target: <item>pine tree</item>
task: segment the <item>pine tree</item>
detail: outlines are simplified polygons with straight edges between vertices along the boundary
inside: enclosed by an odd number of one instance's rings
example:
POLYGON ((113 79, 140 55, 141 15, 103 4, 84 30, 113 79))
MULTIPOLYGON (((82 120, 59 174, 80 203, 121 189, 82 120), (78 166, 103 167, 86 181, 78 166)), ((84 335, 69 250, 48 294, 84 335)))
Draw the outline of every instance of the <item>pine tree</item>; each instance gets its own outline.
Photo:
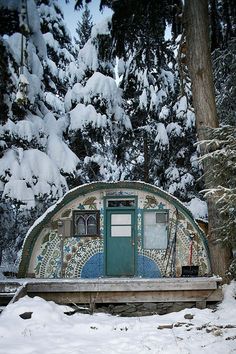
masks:
MULTIPOLYGON (((119 56, 119 75, 121 79, 120 85, 124 92, 124 98, 126 102, 126 114, 130 117, 133 130, 127 131, 120 154, 124 165, 128 165, 129 179, 141 179, 159 186, 184 200, 188 200, 197 194, 196 181, 200 173, 196 161, 196 149, 194 145, 195 139, 194 114, 191 105, 191 97, 188 81, 181 86, 179 84, 177 59, 174 55, 180 45, 179 40, 175 43, 164 41, 166 22, 171 20, 173 8, 165 1, 150 1, 128 2, 121 1, 109 2, 114 12, 112 19, 112 30, 115 50, 113 54, 119 56)), ((175 25, 174 36, 178 34, 179 29, 175 25)))
POLYGON ((131 128, 129 120, 122 108, 122 101, 120 89, 118 89, 114 78, 114 62, 109 55, 111 44, 110 24, 106 19, 104 23, 94 27, 90 38, 78 54, 78 63, 80 75, 80 82, 75 84, 73 88, 69 90, 66 96, 66 108, 69 113, 70 119, 70 123, 68 131, 69 146, 78 157, 80 161, 78 165, 77 178, 72 180, 70 186, 74 186, 82 183, 100 180, 118 180, 124 178, 122 167, 117 159, 117 147, 119 138, 124 130, 131 128))
MULTIPOLYGON (((207 129, 218 129, 219 124, 217 118, 211 61, 208 37, 209 33, 208 12, 208 3, 204 0, 186 0, 185 7, 186 14, 187 32, 188 64, 190 72, 192 84, 193 100, 195 110, 198 135, 199 140, 205 141, 207 138, 207 129)), ((208 238, 213 272, 222 276, 226 281, 226 273, 231 261, 232 253, 230 247, 226 244, 218 242, 219 238, 219 230, 221 223, 216 199, 214 195, 209 195, 208 200, 209 226, 208 238)), ((217 186, 212 185, 212 179, 210 176, 214 170, 217 175, 216 164, 204 164, 205 178, 205 185, 208 190, 217 186)), ((201 146, 201 153, 204 154, 208 153, 208 146, 204 142, 201 146)), ((214 163, 215 160, 210 161, 214 163)))
POLYGON ((6 226, 2 240, 7 241, 2 243, 0 252, 5 261, 11 247, 14 255, 12 262, 16 257, 26 231, 36 218, 50 205, 63 195, 68 188, 66 177, 72 176, 76 169, 78 159, 67 146, 63 134, 67 127, 67 118, 64 111, 64 94, 68 86, 75 81, 75 70, 76 66, 73 55, 70 51, 71 47, 70 37, 63 23, 62 13, 55 1, 38 1, 38 8, 33 0, 27 1, 1 4, 3 8, 2 14, 14 23, 5 26, 5 31, 0 38, 0 45, 3 51, 0 63, 0 93, 2 101, 0 136, 1 140, 0 149, 0 161, 1 225, 6 226))
POLYGON ((87 4, 85 4, 85 8, 82 14, 82 18, 80 23, 80 21, 78 21, 76 31, 78 37, 75 39, 76 46, 77 44, 80 50, 81 49, 89 39, 91 35, 91 31, 93 26, 92 17, 89 9, 87 4))
MULTIPOLYGON (((235 9, 234 2, 230 0, 217 0, 211 3, 211 19, 212 17, 212 8, 215 14, 214 18, 216 26, 212 26, 212 20, 211 23, 212 44, 211 46, 217 110, 220 127, 215 129, 209 129, 207 132, 207 153, 202 157, 206 164, 213 166, 214 170, 207 176, 211 183, 211 187, 206 194, 206 196, 215 200, 217 210, 219 211, 219 225, 217 232, 218 243, 230 248, 235 249, 235 167, 235 127, 236 123, 235 116, 236 88, 235 75, 231 74, 235 72, 235 53, 236 49, 235 30, 235 9), (217 42, 213 40, 217 37, 217 42)), ((234 257, 228 269, 228 276, 236 278, 236 261, 234 257)))
POLYGON ((210 2, 211 36, 211 47, 214 77, 214 81, 216 93, 216 101, 218 116, 220 123, 225 124, 235 125, 235 113, 236 105, 235 107, 236 88, 235 75, 231 74, 235 72, 236 30, 236 12, 234 2, 230 0, 213 0, 210 2))
MULTIPOLYGON (((210 181, 211 188, 208 188, 205 192, 206 198, 212 198, 215 200, 219 221, 217 229, 217 243, 232 250, 235 247, 236 235, 236 211, 235 207, 236 199, 236 137, 236 128, 231 126, 224 126, 219 128, 213 129, 208 128, 206 132, 207 140, 200 144, 205 146, 207 151, 203 156, 202 159, 204 163, 212 167, 211 170, 206 172, 206 177, 208 181, 210 181)), ((236 261, 234 257, 227 271, 228 276, 236 278, 236 261)))

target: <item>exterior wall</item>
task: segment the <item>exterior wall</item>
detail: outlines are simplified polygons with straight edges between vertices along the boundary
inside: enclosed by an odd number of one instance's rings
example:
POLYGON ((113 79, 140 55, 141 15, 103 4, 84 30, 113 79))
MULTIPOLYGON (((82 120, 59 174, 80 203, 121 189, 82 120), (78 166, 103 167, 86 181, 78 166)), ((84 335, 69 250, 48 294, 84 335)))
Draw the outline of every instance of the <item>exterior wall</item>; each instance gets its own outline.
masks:
POLYGON ((184 207, 180 208, 180 203, 175 203, 175 199, 172 197, 165 198, 165 193, 152 193, 145 189, 125 188, 121 188, 114 186, 101 190, 95 189, 91 192, 78 196, 62 206, 40 230, 30 251, 30 260, 27 268, 25 274, 21 272, 20 276, 34 276, 38 278, 95 278, 105 276, 105 229, 104 220, 106 211, 104 201, 106 197, 124 196, 123 197, 135 196, 137 201, 136 212, 135 254, 136 276, 152 278, 167 276, 181 276, 183 266, 189 265, 190 239, 189 235, 193 235, 192 250, 192 265, 199 265, 199 275, 205 275, 210 273, 210 267, 207 247, 204 241, 204 235, 184 207), (169 210, 169 235, 168 248, 160 250, 152 249, 144 249, 143 244, 143 214, 144 210, 169 210), (58 230, 58 220, 71 220, 73 210, 99 210, 100 214, 100 237, 60 237, 58 230), (176 236, 176 247, 174 251, 174 240, 176 236))

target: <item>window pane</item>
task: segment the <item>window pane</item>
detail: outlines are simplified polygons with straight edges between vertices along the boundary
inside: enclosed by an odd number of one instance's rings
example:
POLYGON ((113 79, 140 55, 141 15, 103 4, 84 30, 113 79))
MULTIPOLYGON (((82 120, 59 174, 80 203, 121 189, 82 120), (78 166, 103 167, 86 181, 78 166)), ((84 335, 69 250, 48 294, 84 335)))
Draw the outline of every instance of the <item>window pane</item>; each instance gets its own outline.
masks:
POLYGON ((131 224, 131 214, 112 214, 111 217, 111 224, 114 225, 114 224, 117 225, 124 225, 131 224))
POLYGON ((135 200, 108 200, 107 205, 109 207, 131 207, 135 206, 135 200))
POLYGON ((95 216, 91 215, 91 217, 90 215, 87 221, 87 234, 90 235, 96 235, 97 233, 97 227, 96 220, 95 216))
POLYGON ((81 215, 77 221, 77 233, 80 235, 85 235, 86 233, 85 221, 83 217, 81 215))
POLYGON ((168 214, 167 212, 156 212, 152 211, 154 212, 148 212, 144 213, 144 248, 149 249, 163 249, 167 248, 167 244, 168 240, 167 236, 168 214))
POLYGON ((144 248, 149 249, 165 249, 167 246, 167 228, 165 224, 158 224, 156 225, 150 225, 144 226, 144 248))
POLYGON ((156 213, 154 212, 147 212, 145 213, 144 214, 144 225, 152 225, 156 224, 156 213))
POLYGON ((148 225, 159 223, 167 223, 168 219, 168 213, 166 212, 146 212, 144 215, 144 220, 145 224, 150 224, 148 225))
POLYGON ((114 237, 131 237, 131 226, 111 226, 111 236, 114 237))

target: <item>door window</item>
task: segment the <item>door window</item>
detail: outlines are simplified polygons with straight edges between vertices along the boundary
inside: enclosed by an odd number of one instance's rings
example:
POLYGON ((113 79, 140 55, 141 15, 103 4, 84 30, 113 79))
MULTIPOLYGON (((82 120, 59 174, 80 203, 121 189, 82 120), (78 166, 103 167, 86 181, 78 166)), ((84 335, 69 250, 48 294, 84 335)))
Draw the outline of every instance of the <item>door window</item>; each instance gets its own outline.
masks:
POLYGON ((131 231, 131 222, 132 224, 131 218, 131 214, 126 214, 128 213, 124 214, 111 214, 111 237, 131 237, 132 232, 131 231))

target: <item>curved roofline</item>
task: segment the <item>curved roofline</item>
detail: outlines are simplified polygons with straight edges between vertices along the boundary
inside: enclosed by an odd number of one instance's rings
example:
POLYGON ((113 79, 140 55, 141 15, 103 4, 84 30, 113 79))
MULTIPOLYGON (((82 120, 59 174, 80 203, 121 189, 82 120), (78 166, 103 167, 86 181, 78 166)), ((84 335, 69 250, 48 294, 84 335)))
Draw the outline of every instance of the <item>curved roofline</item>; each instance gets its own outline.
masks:
POLYGON ((208 245, 205 237, 203 232, 196 222, 191 212, 186 208, 184 204, 175 197, 167 192, 157 187, 142 181, 117 181, 115 182, 93 182, 76 187, 70 190, 59 200, 55 204, 48 208, 42 216, 38 218, 29 230, 26 235, 22 248, 23 248, 21 258, 19 270, 19 276, 24 276, 25 273, 30 261, 30 256, 36 241, 37 236, 41 231, 46 223, 63 207, 67 204, 81 195, 87 194, 97 190, 102 190, 110 188, 127 188, 145 191, 151 193, 156 194, 167 201, 174 204, 178 209, 180 209, 189 220, 194 223, 197 230, 205 245, 209 262, 209 267, 211 268, 208 245))

